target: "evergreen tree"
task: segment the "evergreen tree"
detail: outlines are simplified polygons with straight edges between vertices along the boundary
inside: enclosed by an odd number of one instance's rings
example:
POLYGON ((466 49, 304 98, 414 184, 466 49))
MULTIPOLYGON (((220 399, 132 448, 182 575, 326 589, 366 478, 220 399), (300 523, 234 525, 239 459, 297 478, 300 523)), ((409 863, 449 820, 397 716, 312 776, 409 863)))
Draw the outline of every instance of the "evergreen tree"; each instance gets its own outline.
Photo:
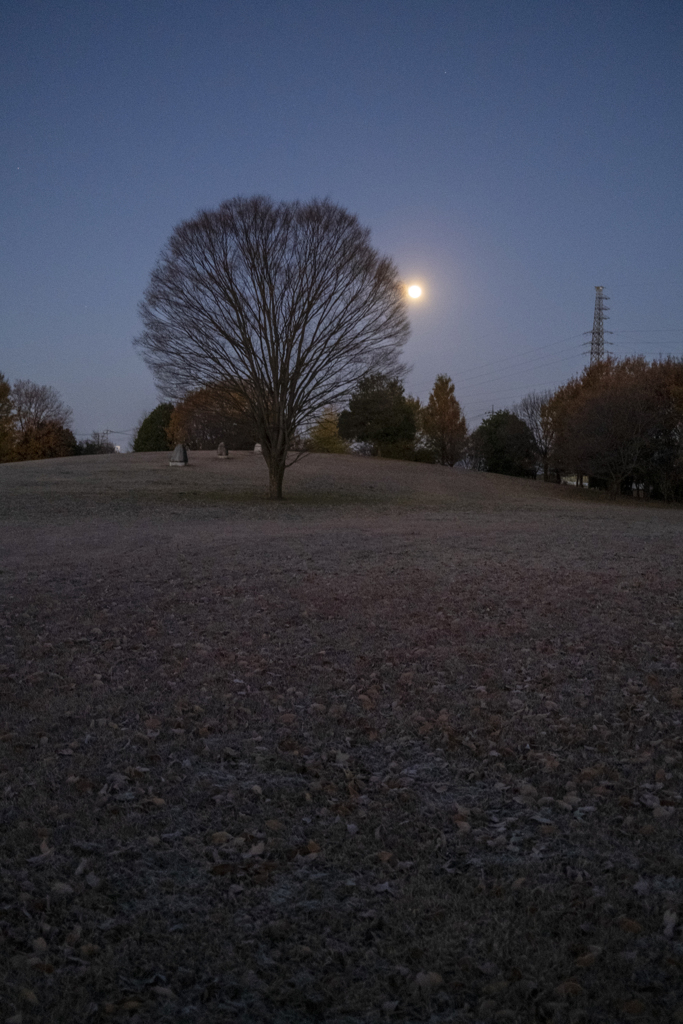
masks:
POLYGON ((454 392, 454 385, 450 377, 442 374, 437 377, 426 407, 421 412, 422 427, 427 441, 441 465, 454 466, 463 456, 467 431, 466 421, 454 392))
POLYGON ((476 467, 485 471, 509 475, 535 478, 538 452, 531 430, 523 420, 507 410, 501 410, 493 413, 483 421, 471 436, 470 448, 471 456, 476 467))
POLYGON ((172 403, 162 403, 143 419, 138 428, 133 445, 133 452, 169 451, 174 447, 167 433, 174 407, 172 403))
POLYGON ((389 458, 413 458, 414 444, 417 428, 414 405, 405 395, 403 386, 397 378, 389 378, 381 374, 374 374, 361 381, 349 402, 349 408, 341 413, 339 420, 339 433, 342 438, 356 441, 368 446, 371 452, 389 458))

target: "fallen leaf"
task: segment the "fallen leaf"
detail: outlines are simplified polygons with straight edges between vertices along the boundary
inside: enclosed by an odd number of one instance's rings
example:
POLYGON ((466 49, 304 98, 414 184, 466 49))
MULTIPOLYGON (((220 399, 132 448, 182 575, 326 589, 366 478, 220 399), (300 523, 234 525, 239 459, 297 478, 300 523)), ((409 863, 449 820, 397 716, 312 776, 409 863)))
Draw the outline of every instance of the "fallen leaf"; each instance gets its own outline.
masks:
POLYGON ((556 987, 554 991, 559 996, 577 996, 583 994, 585 990, 583 988, 580 984, 572 980, 567 980, 556 987))
POLYGON ((269 819, 265 821, 266 827, 273 831, 280 831, 284 829, 283 823, 277 820, 273 819, 269 819))
POLYGON ((378 857, 381 862, 385 863, 391 860, 393 853, 389 851, 383 850, 378 853, 378 857))
POLYGON ((47 943, 45 939, 41 936, 33 940, 32 945, 34 951, 38 953, 44 953, 47 949, 47 943))
POLYGON ((247 851, 242 855, 244 859, 248 859, 252 857, 257 857, 262 855, 265 849, 265 841, 260 841, 255 844, 247 851))
POLYGON ((38 1005, 39 1000, 33 991, 27 988, 21 987, 19 990, 19 994, 24 1001, 32 1005, 38 1005))
POLYGON ((622 931, 635 934, 642 930, 642 926, 639 922, 623 917, 617 921, 622 931))
POLYGON ((229 832, 224 831, 220 831, 212 834, 211 839, 213 845, 222 845, 228 842, 232 838, 229 832))
POLYGON ((676 911, 670 910, 665 910, 663 917, 664 928, 663 933, 667 938, 673 938, 674 928, 678 920, 678 915, 676 911))
POLYGON ((414 979, 413 986, 414 990, 426 999, 430 998, 433 993, 443 986, 443 978, 438 972, 431 971, 429 972, 419 972, 414 979))
POLYGON ((95 955, 100 952, 100 948, 98 945, 90 943, 83 943, 79 949, 80 955, 87 958, 95 955))
POLYGON ((621 1004, 620 1008, 622 1012, 630 1016, 639 1016, 645 1012, 647 1008, 645 1003, 638 999, 632 999, 621 1004))
POLYGON ((82 933, 82 927, 79 923, 73 927, 73 929, 66 935, 65 940, 66 944, 73 947, 78 942, 81 937, 82 933))
POLYGON ((504 833, 499 835, 494 839, 487 841, 487 845, 491 848, 499 848, 508 844, 508 837, 504 833))
POLYGON ((264 793, 263 792, 262 788, 258 785, 256 784, 251 787, 251 792, 252 792, 256 795, 260 796, 264 793))
POLYGON ((580 957, 575 960, 575 965, 584 968, 592 966, 600 956, 600 951, 595 950, 580 957))
POLYGON ((309 853, 317 853, 321 851, 321 846, 314 841, 310 839, 306 845, 306 848, 309 853))
POLYGON ((52 892, 58 895, 68 895, 74 893, 73 887, 67 883, 58 881, 53 884, 51 888, 52 892))
POLYGON ((162 998, 174 1000, 177 998, 176 994, 170 988, 162 986, 154 986, 151 990, 154 994, 162 998))

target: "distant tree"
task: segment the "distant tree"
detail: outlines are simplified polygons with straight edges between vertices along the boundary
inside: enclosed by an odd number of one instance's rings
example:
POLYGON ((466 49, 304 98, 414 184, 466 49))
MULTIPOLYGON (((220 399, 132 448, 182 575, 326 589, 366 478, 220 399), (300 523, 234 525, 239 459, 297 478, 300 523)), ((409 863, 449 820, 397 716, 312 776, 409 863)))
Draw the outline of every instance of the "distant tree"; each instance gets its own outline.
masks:
POLYGON ((557 417, 560 424, 560 460, 579 476, 587 475, 592 486, 605 487, 613 498, 621 492, 632 493, 633 486, 643 484, 662 496, 675 496, 678 492, 683 436, 683 363, 673 360, 650 364, 642 357, 630 357, 624 360, 606 359, 597 373, 585 371, 580 377, 559 390, 554 401, 559 403, 557 417))
POLYGON ((649 376, 660 412, 660 421, 654 431, 641 463, 639 475, 647 494, 660 499, 683 501, 683 359, 667 358, 649 366, 649 376))
POLYGON ((513 407, 513 413, 523 420, 529 428, 534 439, 543 471, 544 481, 550 481, 550 462, 554 439, 554 432, 552 420, 547 414, 548 404, 554 394, 550 391, 540 392, 530 392, 518 404, 513 407))
POLYGON ((51 458, 72 456, 78 454, 78 446, 75 436, 69 428, 64 426, 60 422, 47 420, 40 422, 34 426, 30 426, 21 432, 15 446, 16 458, 20 460, 35 460, 51 458))
POLYGON ((190 393, 176 405, 171 415, 168 430, 170 440, 175 444, 182 443, 194 450, 207 450, 216 448, 222 440, 228 449, 237 450, 252 449, 260 437, 248 405, 243 396, 226 388, 208 387, 190 393))
POLYGON ((455 395, 454 384, 449 376, 438 375, 427 404, 421 411, 421 423, 428 445, 433 451, 438 462, 442 465, 454 466, 463 457, 467 432, 467 423, 455 395))
POLYGON ((366 445, 370 453, 389 458, 413 458, 414 442, 417 431, 415 404, 405 396, 403 385, 398 378, 390 378, 383 374, 374 374, 361 381, 350 399, 348 409, 343 411, 339 418, 339 433, 342 438, 366 445))
POLYGON ((16 458, 15 447, 17 437, 16 416, 12 394, 12 388, 4 375, 0 374, 0 462, 12 461, 16 458))
POLYGON ((615 360, 609 356, 605 359, 585 368, 580 375, 572 378, 558 389, 544 402, 542 415, 546 423, 546 428, 552 439, 549 456, 549 471, 553 473, 558 482, 566 473, 576 473, 580 484, 586 471, 576 467, 574 447, 569 433, 569 416, 575 404, 586 391, 601 387, 604 381, 611 375, 615 360))
POLYGON ((500 410, 488 416, 472 434, 470 440, 470 448, 472 460, 475 467, 490 472, 518 476, 535 477, 538 452, 531 430, 521 418, 508 410, 500 410))
POLYGON ((94 432, 87 440, 78 443, 78 449, 77 454, 86 455, 109 454, 115 453, 115 448, 114 444, 110 442, 108 432, 94 432))
POLYGON ((18 429, 21 434, 29 430, 37 428, 40 424, 49 423, 58 424, 64 428, 70 428, 72 420, 72 410, 63 403, 58 392, 51 386, 37 384, 29 380, 16 380, 12 390, 12 394, 15 410, 18 429))
POLYGON ((20 460, 31 460, 74 455, 78 449, 76 440, 71 430, 72 412, 62 401, 57 390, 50 386, 37 384, 29 380, 16 380, 10 395, 14 406, 16 434, 11 457, 20 460))
POLYGON ((178 226, 163 251, 141 305, 144 330, 136 342, 164 395, 179 400, 189 391, 211 386, 225 387, 242 396, 249 407, 269 470, 269 496, 281 499, 284 474, 297 432, 319 411, 346 398, 360 380, 375 372, 396 372, 399 352, 409 333, 404 289, 392 260, 380 256, 370 245, 369 234, 350 213, 328 201, 281 203, 260 197, 233 199, 178 226))
POLYGON ((142 420, 137 430, 133 445, 133 452, 169 451, 173 449, 174 445, 169 439, 168 430, 174 407, 172 403, 161 403, 149 414, 142 420))
POLYGON ((328 407, 319 414, 310 431, 305 444, 308 451, 320 453, 347 454, 351 450, 348 441, 342 438, 339 432, 339 415, 333 407, 328 407))

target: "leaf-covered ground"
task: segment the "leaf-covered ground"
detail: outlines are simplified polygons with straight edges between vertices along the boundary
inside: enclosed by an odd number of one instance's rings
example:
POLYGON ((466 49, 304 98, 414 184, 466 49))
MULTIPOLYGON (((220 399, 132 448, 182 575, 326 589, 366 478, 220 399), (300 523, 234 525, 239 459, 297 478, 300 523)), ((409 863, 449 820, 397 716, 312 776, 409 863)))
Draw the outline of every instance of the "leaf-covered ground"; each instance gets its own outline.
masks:
POLYGON ((246 453, 223 462, 196 452, 187 470, 170 470, 165 455, 106 456, 0 467, 0 623, 4 636, 0 657, 0 956, 4 1021, 19 1022, 308 1022, 683 1022, 682 665, 683 511, 635 502, 612 503, 562 487, 425 466, 341 456, 312 456, 289 471, 282 506, 262 500, 266 477, 262 460, 246 453))

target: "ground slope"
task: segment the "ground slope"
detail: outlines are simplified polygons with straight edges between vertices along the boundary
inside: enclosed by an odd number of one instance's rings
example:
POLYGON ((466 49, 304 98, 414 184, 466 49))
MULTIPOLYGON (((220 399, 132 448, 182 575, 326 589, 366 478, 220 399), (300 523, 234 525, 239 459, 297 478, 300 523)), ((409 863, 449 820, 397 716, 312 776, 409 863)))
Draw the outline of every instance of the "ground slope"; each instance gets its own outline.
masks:
POLYGON ((427 466, 348 456, 310 456, 287 472, 283 504, 263 500, 268 477, 262 459, 247 452, 225 460, 194 452, 188 469, 171 469, 164 453, 89 457, 0 466, 1 812, 3 1019, 30 1021, 418 1021, 683 1021, 683 851, 681 847, 683 514, 677 509, 577 494, 571 488, 427 466))

